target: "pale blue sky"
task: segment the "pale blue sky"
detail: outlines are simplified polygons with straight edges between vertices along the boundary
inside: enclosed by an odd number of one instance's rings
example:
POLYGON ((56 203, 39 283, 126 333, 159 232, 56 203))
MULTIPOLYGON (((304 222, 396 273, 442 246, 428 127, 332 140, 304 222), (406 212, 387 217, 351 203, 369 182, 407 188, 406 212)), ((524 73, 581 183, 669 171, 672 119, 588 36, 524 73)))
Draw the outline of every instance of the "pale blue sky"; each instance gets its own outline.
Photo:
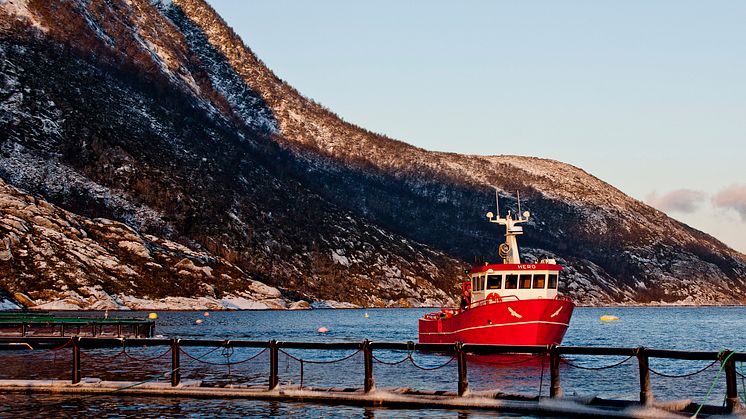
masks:
POLYGON ((673 217, 709 233, 744 253, 746 248, 746 1, 449 1, 263 1, 208 0, 271 70, 307 96, 321 103, 350 122, 426 149, 481 154, 514 154, 550 158, 574 164, 636 198, 650 202, 673 217), (729 187, 719 205, 713 205, 710 198, 729 187), (675 193, 682 188, 702 193, 675 193))

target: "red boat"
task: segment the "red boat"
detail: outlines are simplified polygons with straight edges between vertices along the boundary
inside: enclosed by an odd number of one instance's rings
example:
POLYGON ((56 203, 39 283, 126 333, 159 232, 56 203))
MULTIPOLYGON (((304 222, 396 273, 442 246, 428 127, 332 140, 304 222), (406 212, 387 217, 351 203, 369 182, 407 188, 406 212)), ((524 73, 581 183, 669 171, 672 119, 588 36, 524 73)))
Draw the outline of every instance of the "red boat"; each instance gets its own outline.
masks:
POLYGON ((484 344, 521 345, 539 345, 560 344, 569 325, 574 306, 571 299, 558 293, 559 278, 562 267, 553 259, 543 259, 536 263, 525 264, 521 263, 516 236, 523 234, 523 228, 517 224, 526 222, 530 216, 528 210, 520 214, 520 201, 518 201, 520 215, 514 220, 509 210, 505 218, 498 216, 494 218, 491 212, 487 213, 488 221, 506 226, 506 241, 498 247, 503 263, 472 267, 468 279, 462 283, 463 298, 459 309, 444 308, 437 312, 428 314, 419 320, 419 342, 424 343, 453 343, 458 342, 484 344))

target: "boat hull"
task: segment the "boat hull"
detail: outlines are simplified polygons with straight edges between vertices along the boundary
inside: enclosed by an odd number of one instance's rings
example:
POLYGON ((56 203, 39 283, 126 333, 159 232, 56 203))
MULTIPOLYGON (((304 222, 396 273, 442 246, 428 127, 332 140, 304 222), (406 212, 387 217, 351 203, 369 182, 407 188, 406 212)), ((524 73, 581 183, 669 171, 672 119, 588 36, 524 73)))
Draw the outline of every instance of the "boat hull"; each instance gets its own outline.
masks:
POLYGON ((543 345, 560 344, 569 325, 574 306, 571 301, 562 299, 529 299, 525 300, 486 302, 449 317, 429 315, 419 320, 419 342, 424 343, 453 343, 458 342, 478 344, 523 345, 543 345))

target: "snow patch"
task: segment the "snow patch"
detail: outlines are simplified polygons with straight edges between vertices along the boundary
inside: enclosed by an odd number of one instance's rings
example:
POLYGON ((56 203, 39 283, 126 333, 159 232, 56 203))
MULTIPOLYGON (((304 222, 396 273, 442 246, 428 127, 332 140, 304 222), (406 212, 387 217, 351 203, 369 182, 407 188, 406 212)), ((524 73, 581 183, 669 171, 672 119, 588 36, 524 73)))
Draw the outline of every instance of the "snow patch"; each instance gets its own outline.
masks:
POLYGON ((340 264, 348 268, 351 264, 349 260, 344 254, 344 250, 342 249, 331 250, 331 255, 332 259, 335 264, 340 264))

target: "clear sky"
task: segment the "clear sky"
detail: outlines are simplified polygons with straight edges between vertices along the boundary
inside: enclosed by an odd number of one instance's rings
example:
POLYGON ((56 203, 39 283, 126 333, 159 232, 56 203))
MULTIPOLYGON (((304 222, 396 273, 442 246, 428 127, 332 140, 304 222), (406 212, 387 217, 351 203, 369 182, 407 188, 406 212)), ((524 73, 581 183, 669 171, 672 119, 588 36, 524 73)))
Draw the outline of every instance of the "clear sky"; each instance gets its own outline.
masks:
POLYGON ((746 254, 746 1, 446 1, 358 1, 208 0, 244 41, 279 77, 350 122, 426 149, 478 154, 512 154, 549 158, 573 164, 673 217, 714 236, 746 254))

